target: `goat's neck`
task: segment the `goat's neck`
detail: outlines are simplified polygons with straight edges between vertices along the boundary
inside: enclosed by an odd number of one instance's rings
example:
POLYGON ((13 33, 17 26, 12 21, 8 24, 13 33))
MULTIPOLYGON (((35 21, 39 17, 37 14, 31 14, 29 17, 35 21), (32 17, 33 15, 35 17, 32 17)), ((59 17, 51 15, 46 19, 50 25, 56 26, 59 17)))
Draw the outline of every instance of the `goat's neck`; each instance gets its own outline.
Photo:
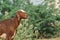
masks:
POLYGON ((15 17, 18 23, 18 26, 21 20, 21 18, 19 18, 19 21, 17 17, 15 17))
POLYGON ((14 18, 16 25, 15 29, 16 28, 17 28, 21 20, 21 19, 20 17, 19 21, 17 17, 14 18))

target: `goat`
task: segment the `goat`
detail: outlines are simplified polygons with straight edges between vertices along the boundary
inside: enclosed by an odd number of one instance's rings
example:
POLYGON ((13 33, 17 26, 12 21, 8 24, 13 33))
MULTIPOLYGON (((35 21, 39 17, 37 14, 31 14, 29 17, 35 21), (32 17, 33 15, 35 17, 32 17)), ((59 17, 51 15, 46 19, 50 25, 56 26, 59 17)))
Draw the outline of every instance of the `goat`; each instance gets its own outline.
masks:
POLYGON ((28 17, 28 16, 24 10, 19 10, 18 12, 17 10, 16 16, 12 18, 1 21, 0 22, 0 38, 4 38, 6 40, 13 40, 14 38, 15 33, 16 35, 17 29, 17 28, 22 18, 23 19, 27 19, 28 17))

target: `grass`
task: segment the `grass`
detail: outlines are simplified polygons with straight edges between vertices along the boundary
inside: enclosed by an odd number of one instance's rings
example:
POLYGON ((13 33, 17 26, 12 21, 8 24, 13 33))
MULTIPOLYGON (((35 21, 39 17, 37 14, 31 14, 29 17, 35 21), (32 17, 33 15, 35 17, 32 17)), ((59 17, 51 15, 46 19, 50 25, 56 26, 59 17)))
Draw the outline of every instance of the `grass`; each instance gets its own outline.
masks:
MULTIPOLYGON (((32 31, 34 31, 32 29, 33 28, 33 25, 30 25, 28 26, 28 24, 26 22, 27 22, 26 20, 22 22, 23 23, 18 26, 18 28, 17 28, 17 34, 15 35, 14 40, 60 40, 60 37, 57 38, 51 38, 51 39, 37 39, 37 38, 33 38, 33 35, 34 35, 32 31), (26 25, 24 26, 24 25, 26 25), (25 27, 26 26, 26 27, 25 27)), ((0 40, 2 40, 1 38, 0 40)))
MULTIPOLYGON (((33 28, 33 25, 30 25, 28 26, 28 23, 27 23, 28 20, 23 21, 23 23, 19 25, 18 30, 16 36, 15 36, 14 40, 60 40, 60 37, 57 37, 57 38, 50 38, 50 39, 37 39, 37 38, 34 39, 33 36, 34 35, 32 31, 33 31, 32 28, 33 28), (24 26, 24 25, 26 25, 24 26), (26 27, 25 27, 26 26, 26 27)), ((37 34, 37 33, 36 33, 37 34)))

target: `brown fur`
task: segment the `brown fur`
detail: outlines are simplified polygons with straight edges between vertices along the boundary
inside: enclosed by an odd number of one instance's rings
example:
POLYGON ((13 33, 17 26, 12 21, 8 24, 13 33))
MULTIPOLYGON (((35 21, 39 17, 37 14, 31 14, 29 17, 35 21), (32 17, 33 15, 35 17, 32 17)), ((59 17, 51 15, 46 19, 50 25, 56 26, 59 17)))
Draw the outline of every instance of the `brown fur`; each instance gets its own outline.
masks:
MULTIPOLYGON (((4 20, 5 21, 0 21, 0 37, 4 32, 6 34, 6 38, 3 39, 7 40, 13 40, 12 36, 13 36, 15 32, 16 34, 16 31, 21 19, 26 19, 28 16, 25 12, 19 11, 15 14, 17 15, 13 18, 4 20)), ((3 37, 2 36, 2 38, 3 38, 3 37)))

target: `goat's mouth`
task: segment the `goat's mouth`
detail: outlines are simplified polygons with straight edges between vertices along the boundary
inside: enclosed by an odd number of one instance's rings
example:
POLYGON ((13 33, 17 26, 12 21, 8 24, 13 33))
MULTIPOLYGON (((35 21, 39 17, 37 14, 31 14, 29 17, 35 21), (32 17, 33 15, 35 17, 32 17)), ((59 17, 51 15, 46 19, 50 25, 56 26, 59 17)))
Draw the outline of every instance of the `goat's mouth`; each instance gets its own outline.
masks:
POLYGON ((24 19, 28 19, 28 16, 25 16, 24 19))
POLYGON ((26 19, 28 19, 28 15, 27 14, 23 17, 26 19))

